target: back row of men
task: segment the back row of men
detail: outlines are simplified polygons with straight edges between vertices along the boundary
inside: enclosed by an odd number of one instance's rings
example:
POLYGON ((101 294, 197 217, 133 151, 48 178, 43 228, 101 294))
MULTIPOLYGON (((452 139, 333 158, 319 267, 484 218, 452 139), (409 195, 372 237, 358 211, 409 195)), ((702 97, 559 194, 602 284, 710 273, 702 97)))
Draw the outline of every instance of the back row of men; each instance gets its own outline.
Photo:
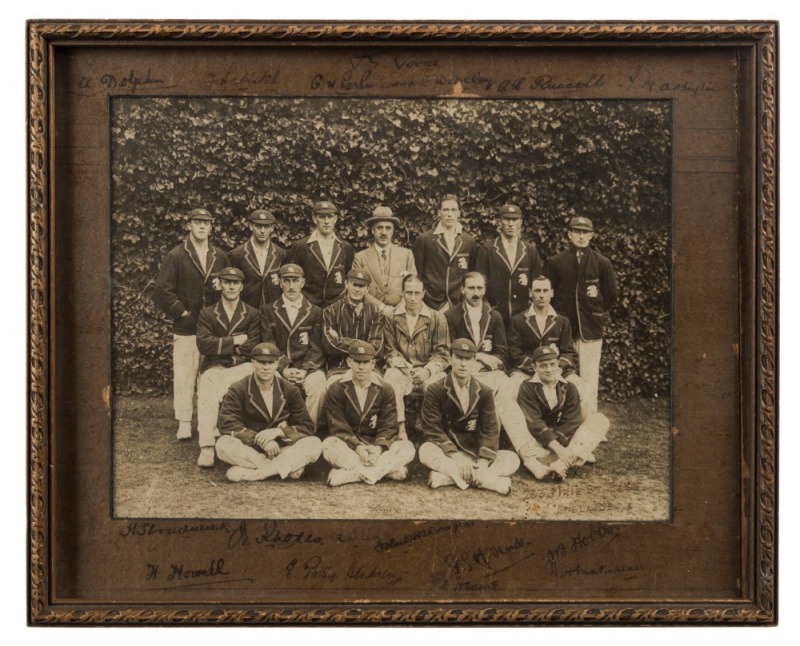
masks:
POLYGON ((173 321, 174 406, 181 439, 191 436, 192 400, 199 369, 202 374, 198 390, 198 427, 201 443, 200 464, 213 465, 217 405, 231 384, 250 370, 250 352, 259 341, 274 342, 284 352, 279 371, 283 378, 302 387, 314 424, 328 386, 347 371, 349 346, 359 338, 376 348, 376 364, 386 366, 384 378, 395 390, 401 432, 405 418, 403 396, 431 382, 447 368, 449 338, 467 338, 477 346, 478 378, 495 393, 505 393, 505 372, 511 373, 514 395, 522 380, 533 374, 533 349, 542 346, 556 346, 563 377, 580 385, 585 415, 596 412, 599 361, 605 313, 616 298, 615 276, 609 260, 590 247, 594 227, 586 217, 573 217, 569 223, 570 248, 544 263, 534 244, 520 241, 521 209, 511 204, 498 209, 500 236, 478 247, 474 239, 461 231, 457 198, 447 195, 441 203, 437 228, 418 237, 413 252, 392 243, 399 221, 387 207, 378 207, 367 221, 375 243, 359 253, 335 235, 336 209, 329 201, 314 205, 315 230, 286 252, 270 240, 276 219, 269 211, 257 210, 250 215, 251 238, 228 254, 208 243, 214 217, 204 208, 187 213, 188 238, 167 254, 156 282, 155 301, 173 321))

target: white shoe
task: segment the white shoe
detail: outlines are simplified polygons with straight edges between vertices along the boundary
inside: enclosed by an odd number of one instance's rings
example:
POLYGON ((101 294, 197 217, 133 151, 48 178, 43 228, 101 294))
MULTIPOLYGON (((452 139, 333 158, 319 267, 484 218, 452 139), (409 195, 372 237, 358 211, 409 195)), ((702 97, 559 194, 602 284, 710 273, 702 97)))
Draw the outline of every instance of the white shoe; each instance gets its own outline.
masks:
POLYGON ((551 471, 551 469, 535 458, 531 457, 523 461, 524 466, 531 472, 535 479, 542 480, 546 478, 551 471))
POLYGON ((191 439, 192 435, 191 430, 191 422, 187 421, 179 421, 178 429, 175 437, 179 440, 191 439))
POLYGON ((248 481, 258 481, 266 479, 268 475, 266 471, 262 469, 254 469, 237 466, 230 467, 226 474, 227 479, 232 482, 238 482, 243 480, 248 481))
POLYGON ((480 475, 476 474, 474 478, 474 484, 479 488, 496 492, 502 495, 508 495, 510 491, 510 477, 504 476, 498 476, 480 475))
POLYGON ((214 447, 202 447, 197 461, 197 465, 204 468, 213 467, 215 462, 215 451, 214 447))
POLYGON ((362 477, 356 470, 335 468, 330 471, 327 479, 328 485, 334 487, 346 484, 360 482, 362 481, 362 477))
POLYGON ((386 474, 384 478, 395 481, 403 481, 407 479, 408 475, 408 470, 406 465, 386 474))
POLYGON ((429 487, 433 489, 439 488, 439 487, 455 485, 454 480, 450 476, 438 471, 431 470, 429 474, 428 483, 429 487))
POLYGON ((553 475, 553 479, 557 481, 562 481, 567 479, 568 475, 569 468, 566 464, 562 459, 559 459, 550 464, 550 468, 553 475))
POLYGON ((297 480, 302 477, 302 476, 304 472, 304 467, 301 467, 301 468, 289 473, 287 477, 292 480, 297 480))

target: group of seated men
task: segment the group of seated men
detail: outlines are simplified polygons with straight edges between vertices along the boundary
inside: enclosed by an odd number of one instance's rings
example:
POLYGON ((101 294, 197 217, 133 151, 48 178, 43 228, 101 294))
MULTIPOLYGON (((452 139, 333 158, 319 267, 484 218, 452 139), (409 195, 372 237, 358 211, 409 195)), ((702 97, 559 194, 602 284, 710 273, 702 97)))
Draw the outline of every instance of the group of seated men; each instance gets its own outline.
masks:
MULTIPOLYGON (((447 231, 421 235, 414 253, 391 242, 398 221, 387 207, 379 207, 368 221, 376 244, 357 254, 334 234, 336 208, 328 201, 315 204, 315 231, 293 245, 288 254, 270 241, 275 219, 269 211, 257 210, 250 215, 252 238, 228 254, 207 243, 213 217, 203 208, 187 213, 189 236, 166 257, 157 281, 155 300, 174 321, 173 365, 178 439, 191 438, 192 397, 197 379, 197 427, 200 449, 198 466, 213 467, 216 458, 230 465, 226 476, 232 481, 301 477, 305 467, 322 457, 332 467, 327 482, 333 486, 354 482, 373 484, 384 478, 403 481, 415 456, 430 469, 429 486, 478 487, 506 494, 521 462, 538 479, 566 479, 570 469, 595 460, 593 450, 606 436, 609 420, 581 402, 582 379, 569 320, 553 311, 551 280, 540 273, 523 282, 528 287, 524 307, 492 307, 487 300, 487 276, 458 259, 465 242, 461 234, 446 242, 447 231), (419 397, 423 398, 416 429, 406 429, 406 408, 419 397), (502 428, 516 452, 500 449, 502 428), (428 279, 416 273, 416 261, 427 268, 428 279), (447 261, 437 268, 437 253, 447 261)), ((506 204, 500 211, 518 218, 520 209, 506 204)), ((445 223, 448 199, 442 201, 440 228, 445 223)))

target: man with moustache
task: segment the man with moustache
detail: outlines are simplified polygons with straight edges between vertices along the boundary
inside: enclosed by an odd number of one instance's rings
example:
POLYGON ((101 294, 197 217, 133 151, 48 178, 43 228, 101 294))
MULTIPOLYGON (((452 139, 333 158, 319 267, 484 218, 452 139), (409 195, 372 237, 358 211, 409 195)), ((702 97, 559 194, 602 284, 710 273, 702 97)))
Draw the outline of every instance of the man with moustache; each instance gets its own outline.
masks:
POLYGON ((314 305, 303 295, 304 277, 303 268, 294 264, 285 264, 278 270, 283 295, 271 303, 264 303, 260 310, 261 341, 274 344, 284 353, 277 370, 284 380, 304 389, 307 409, 313 423, 317 423, 326 387, 325 375, 322 369, 325 359, 321 340, 322 314, 320 308, 314 305))
POLYGON ((424 303, 425 290, 421 278, 416 275, 408 275, 402 281, 403 299, 386 319, 384 332, 386 371, 383 379, 391 385, 395 393, 398 419, 402 436, 406 436, 404 396, 411 394, 414 389, 422 390, 448 366, 448 332, 446 320, 442 314, 433 310, 424 303))
POLYGON ((251 236, 245 243, 233 249, 229 254, 231 265, 242 271, 245 278, 244 288, 241 297, 244 302, 258 310, 263 303, 272 302, 281 295, 278 270, 286 255, 286 251, 271 241, 276 219, 270 210, 259 209, 253 211, 249 217, 251 236))
POLYGON ((301 477, 306 466, 318 461, 322 447, 320 439, 314 436, 314 426, 304 405, 301 393, 296 386, 277 376, 278 365, 284 356, 273 343, 260 343, 252 351, 252 374, 234 383, 225 394, 219 411, 218 426, 220 435, 216 443, 217 454, 221 460, 231 465, 226 474, 227 479, 233 482, 263 480, 277 475, 282 479, 297 479, 301 477))
POLYGON ((528 441, 534 440, 548 451, 547 455, 538 458, 558 480, 567 479, 570 469, 596 461, 594 451, 599 443, 605 441, 610 422, 602 413, 594 412, 583 420, 581 410, 580 396, 576 387, 561 376, 557 349, 551 346, 541 346, 534 350, 532 357, 535 374, 532 378, 523 382, 518 393, 518 402, 525 416, 529 432, 528 441))
POLYGON ((507 495, 510 490, 510 477, 518 469, 520 461, 516 453, 499 449, 499 428, 497 423, 494 398, 490 390, 474 378, 476 347, 469 339, 457 339, 450 347, 450 360, 451 372, 443 379, 431 384, 425 392, 421 417, 421 425, 424 441, 419 450, 420 463, 430 468, 429 484, 431 488, 454 485, 463 490, 473 486, 507 495))
POLYGON ((336 301, 344 290, 345 277, 352 265, 354 254, 353 245, 340 239, 335 232, 335 226, 337 219, 337 209, 331 201, 319 201, 313 207, 314 213, 315 229, 310 235, 294 243, 287 256, 286 262, 298 265, 303 268, 305 276, 304 294, 313 305, 323 308, 336 301))
POLYGON ((379 358, 382 354, 384 339, 384 318, 373 304, 364 300, 372 278, 367 271, 353 267, 347 274, 345 295, 337 301, 323 310, 323 348, 327 359, 328 385, 337 380, 348 370, 350 361, 350 349, 354 341, 363 340, 370 343, 379 358))
POLYGON ((328 389, 325 408, 330 436, 322 444, 322 456, 334 468, 329 472, 328 485, 335 486, 357 482, 374 484, 385 477, 392 480, 406 480, 408 473, 406 465, 413 460, 415 453, 413 444, 399 435, 395 395, 391 387, 375 373, 376 349, 364 340, 357 340, 350 344, 347 363, 350 370, 328 389))
POLYGON ((484 242, 478 250, 475 263, 475 269, 486 277, 487 285, 487 301, 501 314, 507 330, 512 316, 526 309, 529 286, 533 278, 543 272, 543 261, 535 245, 520 239, 522 216, 520 208, 512 204, 504 204, 498 210, 498 237, 484 242))
POLYGON ((477 250, 477 243, 473 237, 463 232, 463 226, 459 223, 460 211, 458 200, 455 195, 448 194, 441 199, 439 211, 439 223, 435 229, 424 233, 417 238, 413 251, 416 266, 425 287, 425 303, 434 310, 442 312, 458 303, 462 276, 473 267, 477 250))
POLYGON ((178 422, 177 439, 191 439, 191 424, 193 413, 193 402, 200 360, 196 339, 197 320, 202 308, 219 300, 220 282, 215 279, 216 273, 228 265, 226 254, 220 249, 208 243, 214 216, 202 207, 188 212, 186 216, 187 237, 181 243, 168 252, 161 266, 155 285, 153 299, 158 308, 172 320, 173 344, 172 354, 173 368, 173 404, 175 418, 178 422))
MULTIPOLYGON (((512 440, 527 434, 525 419, 516 401, 516 390, 509 389, 510 381, 504 371, 507 365, 508 355, 505 328, 500 314, 485 302, 486 280, 480 272, 469 272, 463 276, 462 302, 445 313, 450 337, 471 339, 477 351, 473 361, 475 367, 474 378, 489 389, 495 400, 498 422, 512 440)), ((548 473, 535 458, 546 453, 528 438, 521 446, 514 445, 527 469, 539 480, 548 473)))
POLYGON ((240 299, 244 281, 244 273, 233 267, 225 267, 217 276, 221 284, 221 301, 202 310, 198 318, 197 329, 197 346, 202 357, 197 403, 198 413, 198 429, 200 453, 197 463, 199 467, 213 467, 215 458, 214 446, 217 433, 216 426, 219 404, 230 385, 250 373, 250 353, 260 340, 259 312, 240 299))
POLYGON ((572 327, 573 338, 579 359, 580 375, 584 383, 585 407, 588 413, 596 412, 599 383, 599 370, 605 319, 609 308, 613 306, 617 298, 616 277, 610 260, 592 248, 590 244, 594 236, 594 229, 591 220, 582 216, 570 218, 568 232, 569 248, 548 260, 546 272, 554 289, 553 307, 568 318, 572 327))
POLYGON ((402 280, 404 276, 417 273, 412 251, 393 243, 394 231, 401 221, 392 214, 390 207, 378 206, 366 223, 373 236, 374 242, 370 247, 355 254, 353 268, 367 271, 372 278, 366 300, 375 306, 387 316, 402 298, 402 280))

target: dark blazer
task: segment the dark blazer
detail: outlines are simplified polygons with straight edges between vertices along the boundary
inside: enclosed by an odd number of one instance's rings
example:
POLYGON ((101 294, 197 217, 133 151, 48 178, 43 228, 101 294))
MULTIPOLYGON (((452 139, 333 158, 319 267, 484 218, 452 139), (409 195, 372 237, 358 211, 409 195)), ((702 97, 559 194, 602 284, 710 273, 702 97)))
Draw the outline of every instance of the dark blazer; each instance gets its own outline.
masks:
POLYGON ((388 448, 398 439, 398 423, 395 394, 391 386, 374 375, 368 389, 368 393, 364 408, 360 407, 351 375, 348 373, 339 381, 331 385, 327 392, 324 410, 327 417, 329 433, 347 443, 349 447, 354 449, 361 444, 379 445, 388 448))
POLYGON ((349 355, 350 345, 357 339, 369 342, 377 352, 376 359, 380 360, 383 352, 384 334, 384 318, 371 303, 363 301, 361 315, 356 315, 354 307, 344 295, 340 300, 327 307, 323 311, 323 332, 322 337, 323 347, 326 357, 328 370, 339 372, 349 369, 346 360, 349 355), (336 331, 337 337, 331 335, 331 330, 336 331))
POLYGON ((285 355, 279 362, 279 371, 283 370, 288 366, 310 371, 321 369, 324 363, 324 357, 321 338, 322 316, 321 310, 303 297, 300 309, 294 324, 290 324, 282 297, 271 303, 263 304, 260 310, 261 341, 274 343, 285 355))
POLYGON ((252 241, 250 238, 248 241, 230 251, 228 255, 231 265, 241 270, 245 277, 244 286, 241 297, 246 303, 257 309, 264 303, 272 302, 282 295, 278 272, 287 252, 279 246, 271 242, 268 248, 264 271, 261 271, 252 241))
POLYGON ((597 340, 603 337, 605 317, 608 310, 617 300, 617 290, 615 274, 610 261, 604 256, 590 247, 584 248, 579 268, 574 245, 551 258, 548 262, 546 271, 554 289, 553 308, 569 318, 575 340, 597 340))
POLYGON ((495 369, 502 370, 508 361, 508 351, 505 327, 501 315, 490 307, 487 303, 483 303, 482 313, 479 325, 481 334, 477 341, 473 336, 468 313, 467 305, 463 300, 459 305, 448 310, 444 315, 448 325, 450 339, 468 338, 474 341, 478 351, 491 355, 499 361, 499 365, 495 369))
POLYGON ((313 304, 321 308, 329 305, 338 299, 343 292, 346 275, 351 268, 354 256, 354 250, 350 243, 340 240, 337 236, 334 240, 330 268, 326 267, 318 242, 311 240, 313 234, 294 243, 288 253, 285 263, 294 263, 299 265, 303 268, 305 276, 304 294, 313 304))
POLYGON ((204 271, 193 245, 187 236, 182 243, 170 250, 165 257, 156 280, 153 298, 158 308, 173 321, 172 331, 179 335, 195 335, 197 319, 202 308, 212 304, 220 298, 220 284, 214 275, 228 265, 227 255, 220 249, 209 244, 206 267, 204 271), (187 316, 182 316, 184 311, 190 312, 187 316))
POLYGON ((419 274, 426 288, 425 303, 437 311, 446 303, 456 305, 460 299, 461 281, 463 274, 473 268, 478 245, 473 237, 465 233, 457 234, 452 254, 448 250, 444 238, 444 234, 429 230, 418 237, 413 248, 414 259, 419 274))
POLYGON ((219 302, 202 310, 197 322, 197 346, 202 355, 201 372, 213 366, 232 367, 250 361, 250 353, 260 341, 260 325, 259 312, 239 299, 232 318, 228 320, 223 304, 219 302), (247 341, 235 347, 233 337, 239 334, 247 334, 247 341))
POLYGON ((217 426, 221 435, 232 435, 248 445, 252 445, 257 433, 268 428, 281 427, 286 437, 277 439, 278 443, 291 444, 304 437, 314 435, 314 426, 306 409, 304 401, 299 389, 294 385, 276 375, 274 379, 273 388, 272 416, 269 413, 254 376, 250 375, 232 384, 224 397, 220 406, 217 426))
POLYGON ((525 310, 528 304, 530 285, 534 278, 543 274, 544 264, 535 244, 518 240, 516 257, 514 263, 510 262, 499 236, 493 240, 484 242, 477 251, 475 269, 486 277, 486 299, 501 315, 507 328, 513 315, 525 310))
POLYGON ((520 370, 533 376, 534 371, 532 353, 537 347, 555 345, 559 351, 559 364, 562 369, 562 376, 566 377, 574 372, 579 371, 579 363, 578 354, 574 345, 571 325, 567 318, 556 313, 552 307, 546 317, 545 330, 539 330, 535 316, 529 315, 527 311, 516 315, 512 318, 509 333, 509 339, 510 369, 520 370))
POLYGON ((557 397, 557 405, 551 409, 544 395, 543 385, 535 375, 531 380, 526 380, 521 384, 518 396, 518 403, 525 417, 531 435, 545 448, 555 439, 563 446, 567 446, 581 424, 581 407, 580 398, 576 386, 562 378, 556 383, 557 397))
POLYGON ((447 455, 460 450, 473 456, 494 460, 499 444, 499 429, 495 411, 494 397, 489 389, 481 385, 475 378, 470 378, 469 389, 470 395, 468 408, 463 410, 455 392, 452 375, 448 374, 445 378, 429 385, 425 391, 421 415, 421 428, 425 441, 436 443, 447 455))

